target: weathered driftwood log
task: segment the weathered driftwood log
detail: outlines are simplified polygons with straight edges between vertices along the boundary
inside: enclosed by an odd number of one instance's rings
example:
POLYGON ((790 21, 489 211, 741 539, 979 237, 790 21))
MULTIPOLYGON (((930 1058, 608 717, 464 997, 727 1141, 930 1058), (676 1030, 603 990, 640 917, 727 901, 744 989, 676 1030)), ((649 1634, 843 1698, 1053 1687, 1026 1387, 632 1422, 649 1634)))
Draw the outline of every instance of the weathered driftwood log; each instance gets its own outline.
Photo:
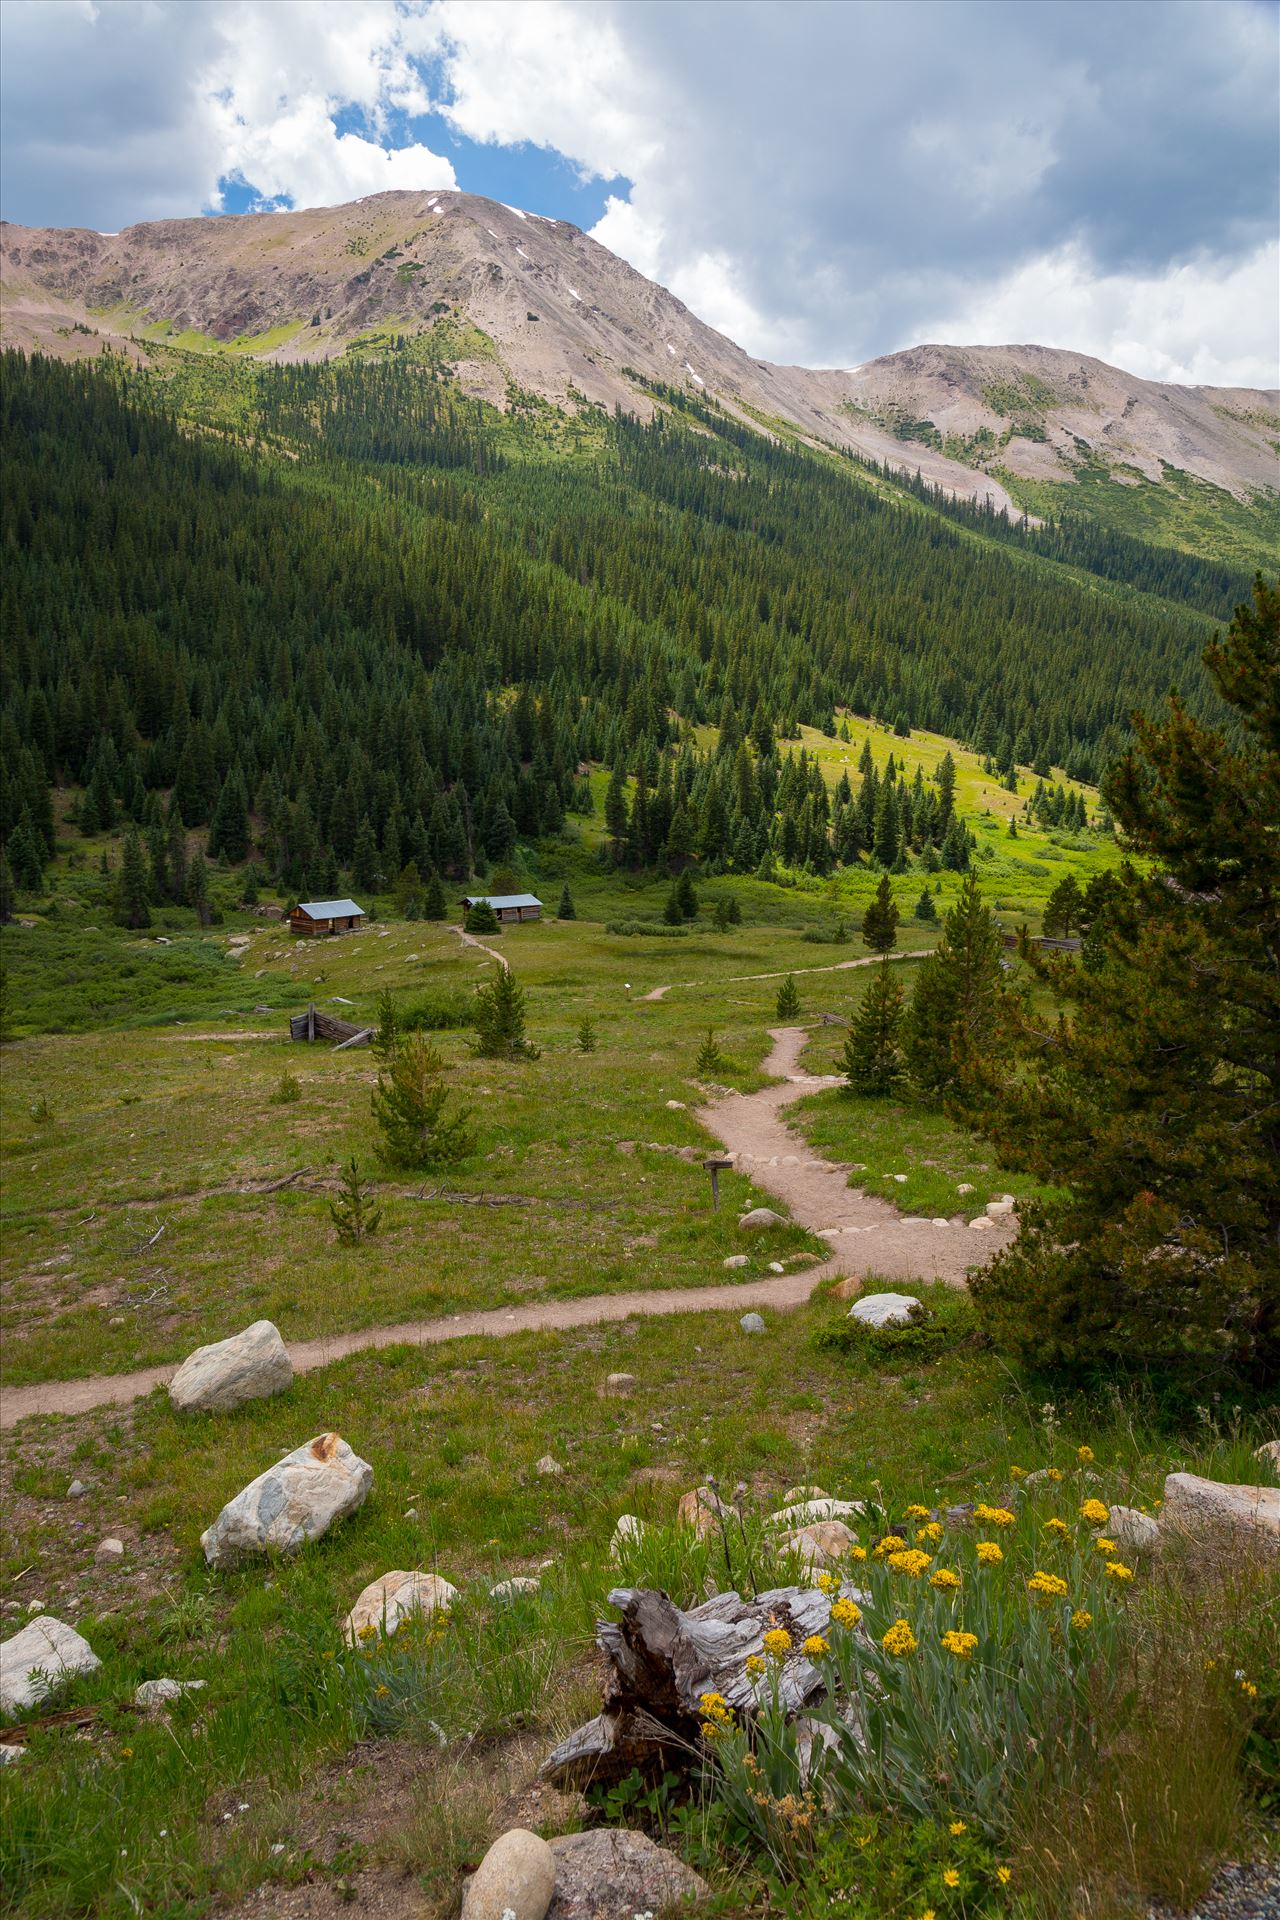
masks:
POLYGON ((716 1691, 740 1714, 755 1709, 755 1690, 745 1664, 750 1655, 762 1655, 764 1634, 773 1626, 786 1629, 793 1646, 780 1665, 780 1698, 793 1715, 824 1695, 822 1676, 800 1650, 806 1637, 827 1630, 832 1597, 815 1588, 785 1587, 747 1601, 730 1591, 684 1613, 662 1591, 623 1588, 610 1591, 609 1602, 622 1612, 620 1623, 598 1622, 596 1641, 609 1663, 602 1713, 572 1734, 545 1760, 540 1773, 561 1788, 618 1780, 634 1769, 685 1761, 698 1738, 701 1694, 716 1691))

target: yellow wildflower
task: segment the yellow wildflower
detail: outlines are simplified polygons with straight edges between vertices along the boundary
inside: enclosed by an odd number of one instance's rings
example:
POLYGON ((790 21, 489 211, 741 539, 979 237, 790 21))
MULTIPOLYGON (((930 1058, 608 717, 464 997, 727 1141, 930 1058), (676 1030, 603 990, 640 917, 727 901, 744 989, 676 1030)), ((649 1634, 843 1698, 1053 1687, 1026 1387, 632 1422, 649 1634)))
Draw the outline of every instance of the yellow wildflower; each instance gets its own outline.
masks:
POLYGON ((701 1731, 705 1739, 716 1740, 733 1727, 733 1710, 719 1692, 704 1692, 699 1697, 699 1709, 703 1716, 701 1731))
POLYGON ((1108 1561, 1106 1565, 1106 1573, 1108 1578, 1119 1585, 1123 1585, 1133 1580, 1134 1576, 1132 1570, 1119 1561, 1108 1561))
POLYGON ((958 1658, 966 1660, 970 1659, 978 1644, 978 1636, 970 1632, 951 1630, 942 1635, 941 1644, 944 1649, 958 1658))
POLYGON ((831 1608, 830 1618, 839 1625, 851 1629, 859 1624, 862 1618, 861 1609, 851 1600, 844 1596, 835 1601, 831 1608))
POLYGON ((827 1654, 830 1650, 828 1641, 821 1634, 812 1634, 806 1638, 802 1645, 802 1652, 811 1657, 819 1657, 827 1654))
POLYGON ((1240 1690, 1246 1697, 1252 1700, 1257 1698, 1258 1690, 1256 1684, 1247 1679, 1242 1677, 1239 1681, 1240 1690))
POLYGON ((1007 1509, 993 1507, 980 1503, 975 1509, 975 1517, 981 1522, 999 1527, 1007 1527, 1015 1524, 1015 1515, 1007 1509))
POLYGON ((367 1642, 376 1638, 378 1630, 376 1626, 372 1623, 368 1623, 359 1629, 357 1637, 362 1641, 367 1642))
POLYGON ((875 1549, 876 1557, 883 1558, 893 1553, 901 1551, 907 1546, 905 1540, 895 1535, 886 1535, 877 1545, 875 1549))
POLYGON ((1056 1483, 1060 1482, 1063 1478, 1063 1471, 1055 1467, 1051 1467, 1046 1470, 1046 1478, 1050 1481, 1056 1483))
POLYGON ((952 1837, 957 1837, 967 1831, 967 1826, 965 1822, 961 1820, 956 1820, 950 1823, 949 1832, 952 1837))
POLYGON ((849 1550, 849 1557, 857 1561, 865 1561, 867 1557, 867 1552, 866 1548, 859 1544, 853 1544, 849 1550))
POLYGON ((1069 1535, 1070 1530, 1066 1523, 1059 1518, 1053 1516, 1045 1524, 1043 1530, 1046 1534, 1060 1538, 1069 1535))
POLYGON ((960 1875, 957 1869, 949 1868, 944 1870, 943 1876, 944 1884, 950 1889, 956 1889, 960 1883, 960 1875))
POLYGON ((1095 1538, 1094 1545, 1096 1551, 1105 1556, 1114 1556, 1118 1551, 1118 1544, 1111 1539, 1100 1537, 1095 1538))
POLYGON ((830 1594, 836 1591, 840 1584, 839 1578, 826 1571, 817 1573, 814 1584, 825 1594, 830 1594))
POLYGON ((1010 1468, 1011 1477, 1015 1480, 1020 1480, 1026 1477, 1027 1470, 1017 1465, 1015 1465, 1010 1468))
POLYGON ((927 1908, 920 1916, 920 1920, 936 1920, 935 1910, 931 1908, 927 1908))
POLYGON ((977 1557, 981 1566, 990 1566, 1000 1564, 1003 1559, 1003 1552, 997 1543, 993 1541, 978 1541, 976 1549, 977 1557))
POLYGON ((1068 1591, 1067 1582, 1058 1575, 1037 1570, 1027 1582, 1029 1592, 1033 1595, 1048 1598, 1064 1598, 1068 1591))
POLYGON ((915 1538, 918 1545, 926 1544, 935 1545, 942 1539, 944 1530, 942 1524, 936 1521, 932 1521, 917 1530, 915 1538))
POLYGON ((1012 1877, 1011 1869, 1006 1866, 1002 1865, 997 1867, 996 1874, 997 1878, 1001 1885, 1007 1885, 1010 1881, 1012 1877))
POLYGON ((375 1690, 376 1697, 384 1698, 388 1696, 390 1692, 389 1687, 384 1683, 379 1683, 375 1690))
POLYGON ((763 1639, 765 1653, 780 1660, 793 1647, 790 1633, 784 1629, 775 1627, 765 1632, 763 1639))
POLYGON ((1074 1611, 1071 1617, 1071 1626, 1081 1632, 1091 1626, 1093 1615, 1085 1609, 1081 1608, 1074 1611))
POLYGON ((745 1664, 745 1670, 748 1675, 754 1678, 765 1672, 766 1662, 763 1656, 754 1654, 747 1657, 745 1664))
POLYGON ((888 1559, 888 1564, 894 1572, 904 1573, 913 1578, 918 1578, 931 1563, 931 1556, 917 1548, 911 1548, 893 1553, 888 1559))
POLYGON ((119 1749, 120 1757, 124 1759, 131 1759, 133 1756, 133 1749, 127 1746, 123 1746, 119 1749))
POLYGON ((910 1519, 918 1519, 925 1520, 929 1518, 930 1508, 918 1503, 913 1503, 906 1508, 906 1517, 910 1519))
POLYGON ((898 1619, 882 1637, 881 1643, 886 1652, 894 1656, 903 1657, 913 1654, 918 1648, 918 1642, 908 1622, 904 1619, 898 1619))
POLYGON ((945 1592, 953 1592, 959 1589, 962 1584, 961 1577, 951 1569, 941 1568, 932 1575, 929 1583, 932 1588, 945 1592))
POLYGON ((1094 1450, 1087 1445, 1080 1445, 1076 1451, 1076 1458, 1079 1463, 1084 1465, 1091 1464, 1095 1458, 1094 1450))
POLYGON ((1098 1527, 1107 1525, 1110 1515, 1108 1507, 1098 1498, 1089 1498, 1082 1503, 1079 1510, 1082 1518, 1091 1526, 1098 1527))

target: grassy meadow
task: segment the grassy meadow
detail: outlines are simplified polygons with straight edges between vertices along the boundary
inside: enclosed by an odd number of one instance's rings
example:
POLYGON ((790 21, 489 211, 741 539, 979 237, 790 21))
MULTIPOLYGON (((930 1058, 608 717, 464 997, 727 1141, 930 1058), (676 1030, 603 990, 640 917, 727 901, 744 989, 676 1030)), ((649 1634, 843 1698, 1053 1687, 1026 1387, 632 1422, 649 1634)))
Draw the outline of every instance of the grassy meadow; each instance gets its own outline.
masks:
MULTIPOLYGON (((1066 1464, 1088 1443, 1108 1494, 1154 1511, 1170 1467, 1257 1479, 1252 1449, 1274 1426, 1215 1407, 1177 1439, 1133 1402, 1046 1407, 983 1344, 964 1296, 930 1288, 936 1339, 849 1341, 844 1307, 825 1292, 752 1338, 732 1312, 362 1353, 298 1379, 286 1394, 226 1416, 178 1417, 162 1390, 126 1408, 29 1419, 3 1436, 0 1604, 5 1638, 34 1604, 79 1626, 103 1662, 57 1701, 80 1719, 41 1716, 0 1786, 0 1910, 40 1919, 281 1911, 305 1887, 308 1911, 455 1916, 462 1868, 508 1823, 567 1831, 592 1816, 577 1796, 528 1797, 532 1771, 555 1740, 598 1708, 593 1627, 619 1574, 606 1549, 624 1510, 649 1524, 620 1577, 662 1585, 683 1605, 745 1574, 672 1527, 679 1493, 713 1476, 740 1493, 758 1573, 795 1576, 765 1549, 760 1518, 795 1483, 872 1501, 883 1516, 1005 1493, 1017 1469, 1066 1464), (197 1541, 222 1504, 282 1452, 334 1428, 375 1468, 361 1511, 293 1559, 210 1573, 197 1541), (342 1646, 339 1623, 363 1585, 392 1566, 437 1569, 463 1591, 446 1626, 361 1661, 342 1646), (135 1711, 134 1686, 162 1674, 205 1684, 162 1713, 135 1711), (499 1607, 487 1589, 512 1574, 541 1574, 538 1594, 499 1607), (102 1567, 93 1549, 107 1533, 125 1542, 123 1563, 102 1567), (605 1389, 611 1371, 636 1376, 626 1397, 605 1389)), ((726 1057, 724 1084, 758 1088, 781 977, 795 972, 812 1070, 832 1070, 847 1020, 870 976, 856 929, 875 881, 867 871, 779 887, 737 877, 699 884, 699 918, 677 939, 611 935, 609 921, 660 921, 666 885, 610 873, 595 860, 598 821, 574 843, 528 850, 521 876, 547 902, 547 919, 494 937, 524 987, 538 1059, 514 1066, 475 1058, 456 1028, 433 1034, 479 1134, 474 1157, 445 1177, 390 1175, 376 1163, 372 1055, 290 1044, 286 1016, 309 1002, 357 1022, 389 987, 407 1004, 469 992, 495 965, 448 926, 379 916, 360 935, 309 944, 235 905, 236 875, 212 873, 222 922, 204 931, 175 909, 139 935, 112 926, 97 863, 110 842, 78 840, 3 936, 10 1030, 2 1080, 4 1385, 59 1380, 163 1362, 266 1316, 291 1340, 531 1300, 721 1282, 740 1210, 764 1197, 731 1172, 714 1215, 702 1167, 652 1147, 702 1149, 695 1054, 710 1029, 726 1057), (339 1245, 327 1209, 340 1165, 354 1156, 378 1185, 383 1227, 360 1246, 339 1245), (743 924, 715 931, 716 898, 737 896, 743 924), (845 921, 845 943, 804 937, 845 921), (554 915, 567 880, 578 917, 554 915), (594 1051, 576 1048, 584 1017, 595 1027, 594 1051)), ((1079 1806, 1029 1823, 1002 1880, 955 1894, 940 1855, 888 1822, 866 1840, 882 1870, 843 1906, 819 1907, 689 1808, 668 1805, 656 1824, 712 1881, 712 1914, 917 1920, 927 1897, 940 1920, 1061 1914, 1054 1852, 1079 1855, 1079 1806)), ((911 1212, 978 1211, 993 1194, 1031 1190, 936 1114, 824 1092, 796 1108, 792 1122, 813 1151, 865 1164, 850 1177, 911 1212)), ((1049 887, 1118 858, 1110 840, 1006 830, 1015 802, 958 751, 958 801, 979 834, 978 868, 1006 924, 1035 927, 1049 887)), ((1220 1777, 1212 1815, 1167 1854, 1156 1894, 1194 1895, 1214 1851, 1257 1845, 1245 1763, 1220 1777)), ((1115 1835, 1080 1869, 1098 1915, 1126 1913, 1135 1867, 1115 1835)), ((753 1242, 741 1279, 826 1254, 824 1243, 789 1225, 753 1242)), ((928 948, 937 932, 910 917, 926 878, 943 913, 959 876, 896 876, 904 949, 928 948)), ((874 730, 873 751, 931 771, 947 743, 874 730)), ((1232 1657, 1256 1670, 1275 1648, 1261 1614, 1243 1613, 1232 1657)), ((811 737, 833 782, 862 749, 811 737)), ((1155 1796, 1151 1757, 1171 1725, 1162 1720, 1138 1755, 1137 1786, 1155 1796)))

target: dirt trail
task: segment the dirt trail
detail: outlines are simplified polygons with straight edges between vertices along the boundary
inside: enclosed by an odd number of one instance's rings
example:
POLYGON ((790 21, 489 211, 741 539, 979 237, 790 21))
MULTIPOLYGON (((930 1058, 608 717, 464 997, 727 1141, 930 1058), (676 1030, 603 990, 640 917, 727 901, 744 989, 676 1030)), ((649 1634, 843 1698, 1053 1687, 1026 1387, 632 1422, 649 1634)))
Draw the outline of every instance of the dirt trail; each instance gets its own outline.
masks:
MULTIPOLYGON (((722 984, 737 984, 761 980, 782 979, 791 974, 800 977, 814 974, 868 967, 878 964, 883 956, 893 961, 909 961, 928 957, 933 950, 920 950, 911 952, 892 953, 887 956, 876 954, 813 967, 797 968, 738 976, 728 976, 722 984)), ((642 1002, 660 1002, 673 988, 688 988, 722 983, 690 980, 664 984, 640 996, 642 1002)))
MULTIPOLYGON (((807 1094, 838 1083, 835 1078, 805 1075, 795 1071, 808 1033, 799 1027, 770 1030, 774 1045, 763 1069, 780 1077, 774 1084, 750 1095, 727 1094, 695 1115, 755 1184, 784 1201, 796 1222, 829 1239, 833 1257, 818 1265, 757 1281, 548 1301, 347 1332, 290 1344, 294 1372, 307 1373, 357 1351, 400 1344, 427 1345, 470 1336, 499 1337, 525 1331, 555 1331, 643 1316, 761 1308, 786 1309, 805 1303, 820 1282, 837 1275, 873 1274, 904 1283, 938 1278, 962 1286, 968 1266, 990 1255, 1012 1235, 1002 1224, 978 1236, 958 1220, 942 1225, 903 1218, 889 1203, 847 1187, 845 1169, 811 1157, 784 1123, 783 1108, 807 1094)), ((0 1392, 0 1430, 36 1413, 82 1413, 97 1406, 127 1403, 166 1383, 176 1369, 177 1362, 124 1374, 15 1387, 0 1392)))

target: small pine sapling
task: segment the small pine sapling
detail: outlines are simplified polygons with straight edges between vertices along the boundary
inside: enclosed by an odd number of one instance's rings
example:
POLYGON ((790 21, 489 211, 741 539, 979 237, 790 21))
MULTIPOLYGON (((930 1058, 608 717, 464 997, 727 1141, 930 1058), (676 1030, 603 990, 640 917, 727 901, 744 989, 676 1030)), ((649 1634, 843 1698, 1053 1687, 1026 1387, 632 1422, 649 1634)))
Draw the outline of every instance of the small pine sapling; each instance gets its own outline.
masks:
POLYGON ((716 1042, 713 1030, 708 1029, 705 1037, 698 1050, 695 1063, 698 1074, 707 1075, 723 1070, 726 1064, 725 1058, 716 1042))
POLYGON ((864 915, 861 932, 864 943, 873 951, 883 954, 889 952, 896 944, 899 911, 892 895, 889 873, 883 873, 876 892, 864 915))
POLYGON ((468 909, 464 924, 464 930, 473 934, 496 934, 501 930, 496 912, 487 900, 482 899, 477 901, 468 909))
POLYGON ((776 998, 776 1015, 779 1020, 792 1020, 800 1015, 801 1005, 798 989, 793 975, 788 974, 778 990, 776 998))
POLYGON ((381 1223, 382 1213, 374 1198, 375 1190, 372 1184, 362 1180, 357 1160, 353 1156, 344 1168, 337 1196, 329 1201, 329 1209, 339 1241, 345 1244, 359 1244, 364 1238, 377 1232, 381 1223))
POLYGON ((533 1060, 539 1057, 539 1050, 527 1037, 525 1028, 526 1008, 525 996, 510 967, 500 966, 490 981, 476 992, 473 1003, 474 1051, 482 1057, 533 1060))
POLYGON ((371 1099, 372 1113, 382 1135, 381 1157, 392 1166, 422 1169, 452 1165, 470 1156, 476 1141, 469 1125, 469 1110, 448 1111, 450 1093, 444 1079, 444 1060, 422 1035, 414 1034, 399 1046, 380 1075, 371 1099))
POLYGON ((572 920, 576 918, 576 909, 568 883, 566 882, 562 890, 558 908, 558 918, 565 920, 572 920))
POLYGON ((584 1016, 578 1028, 576 1042, 577 1051, 584 1054, 595 1052, 597 1045, 597 1039, 596 1030, 589 1016, 584 1016))
POLYGON ((904 1061, 900 1041, 903 1013, 903 991, 887 958, 882 960, 855 1016, 843 1050, 841 1065, 851 1092, 880 1098, 889 1093, 902 1074, 904 1061))

